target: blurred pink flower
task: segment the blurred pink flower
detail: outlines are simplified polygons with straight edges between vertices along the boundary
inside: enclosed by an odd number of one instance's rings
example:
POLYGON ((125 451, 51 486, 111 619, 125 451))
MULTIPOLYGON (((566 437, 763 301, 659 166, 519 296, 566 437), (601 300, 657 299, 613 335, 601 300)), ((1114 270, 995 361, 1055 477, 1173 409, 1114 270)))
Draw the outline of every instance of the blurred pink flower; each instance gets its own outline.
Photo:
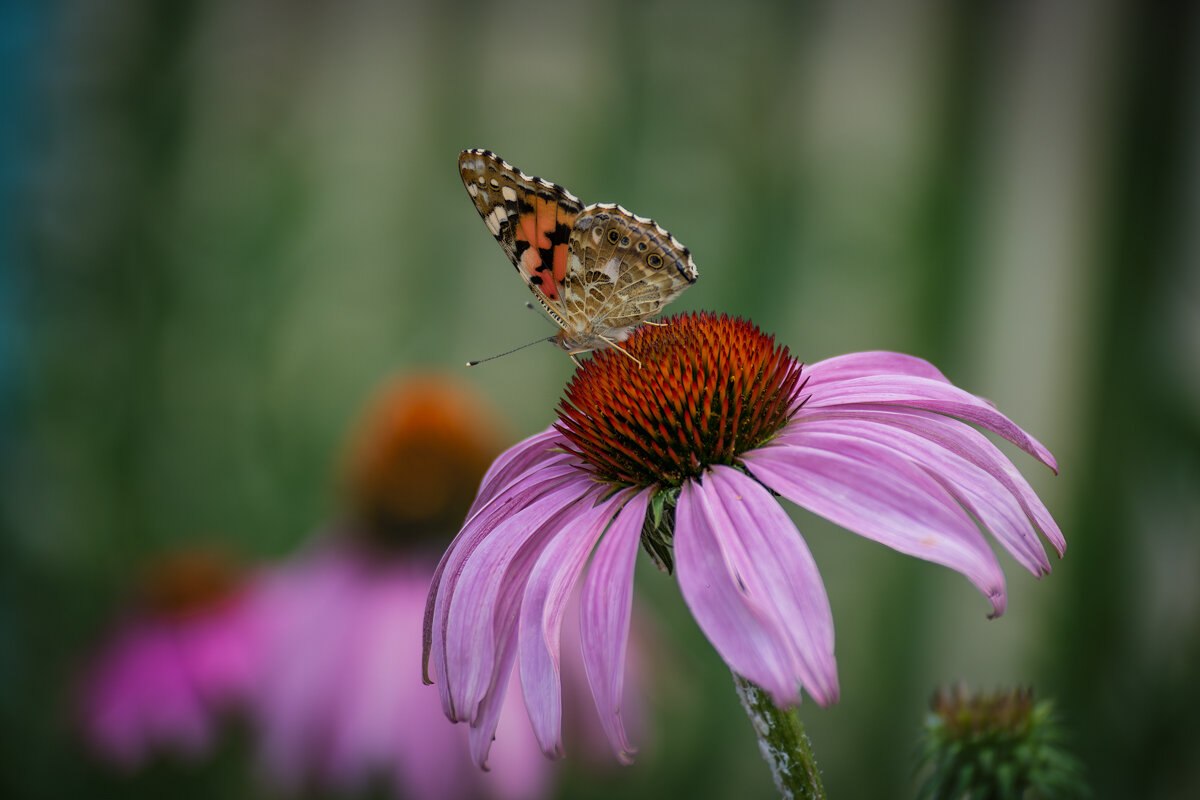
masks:
POLYGON ((610 742, 621 757, 630 754, 622 697, 636 552, 640 541, 664 569, 674 569, 685 601, 711 643, 734 672, 766 689, 778 705, 796 704, 803 686, 822 706, 838 699, 832 614, 819 572, 798 530, 776 499, 777 494, 900 552, 950 567, 966 576, 990 601, 993 616, 1005 610, 1004 575, 976 520, 1023 566, 1039 577, 1051 570, 1038 532, 1062 555, 1066 542, 1041 501, 999 449, 965 421, 995 432, 1054 469, 1052 454, 987 402, 954 386, 933 366, 917 358, 886 352, 858 353, 803 366, 750 323, 705 314, 676 316, 663 326, 642 326, 617 350, 598 351, 574 374, 555 427, 521 442, 499 457, 486 475, 466 522, 437 568, 427 601, 423 647, 448 718, 469 723, 474 759, 484 764, 516 663, 537 740, 548 756, 561 753, 560 628, 568 595, 583 576, 579 623, 588 680, 610 742))
POLYGON ((536 746, 518 690, 506 693, 495 745, 505 756, 492 772, 482 772, 470 762, 466 732, 443 719, 436 690, 422 684, 420 653, 424 603, 436 556, 462 519, 489 461, 499 452, 497 424, 467 388, 433 375, 399 380, 385 389, 349 443, 344 485, 348 506, 345 522, 328 528, 303 552, 263 573, 253 600, 262 633, 261 683, 253 695, 252 713, 267 774, 278 785, 292 790, 310 785, 356 791, 382 780, 401 796, 415 798, 536 798, 552 789, 553 767, 536 746))
POLYGON ((195 758, 209 751, 220 716, 241 706, 254 678, 257 642, 246 595, 227 562, 209 552, 178 554, 153 569, 141 602, 129 611, 87 666, 82 683, 79 713, 84 736, 99 754, 129 769, 141 765, 154 750, 172 751, 195 758))
POLYGON ((416 558, 369 558, 352 546, 330 540, 265 574, 256 602, 263 625, 263 681, 252 697, 268 777, 290 791, 311 783, 343 790, 360 790, 383 778, 403 796, 417 799, 490 797, 529 798, 545 795, 551 787, 551 764, 540 754, 516 690, 507 694, 495 745, 504 755, 490 772, 479 771, 470 763, 466 732, 445 722, 436 692, 420 680, 420 642, 424 603, 434 563, 416 558))
POLYGON ((87 737, 101 753, 129 767, 139 766, 152 748, 168 748, 198 756, 210 750, 219 713, 233 710, 250 718, 266 777, 277 788, 294 792, 314 787, 358 792, 383 782, 405 798, 539 798, 553 790, 554 765, 541 755, 517 686, 507 692, 494 743, 501 756, 494 770, 483 772, 472 763, 467 732, 445 721, 436 690, 421 682, 421 630, 435 555, 462 519, 487 465, 499 450, 497 426, 468 390, 444 379, 424 375, 395 382, 385 390, 350 443, 345 470, 346 520, 327 528, 299 554, 235 582, 226 563, 203 554, 177 557, 154 571, 143 600, 96 657, 84 681, 82 720, 87 737))

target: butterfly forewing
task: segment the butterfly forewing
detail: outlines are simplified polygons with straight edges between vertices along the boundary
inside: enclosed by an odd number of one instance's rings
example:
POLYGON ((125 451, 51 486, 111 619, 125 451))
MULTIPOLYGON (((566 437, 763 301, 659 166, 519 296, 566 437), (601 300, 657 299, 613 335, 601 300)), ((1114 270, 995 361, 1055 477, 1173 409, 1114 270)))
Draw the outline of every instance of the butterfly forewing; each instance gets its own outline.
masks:
POLYGON ((460 154, 460 174, 478 212, 509 258, 535 294, 552 303, 559 299, 558 286, 566 272, 568 239, 576 217, 582 209, 580 202, 562 187, 520 172, 491 152, 484 150, 469 150, 460 154))

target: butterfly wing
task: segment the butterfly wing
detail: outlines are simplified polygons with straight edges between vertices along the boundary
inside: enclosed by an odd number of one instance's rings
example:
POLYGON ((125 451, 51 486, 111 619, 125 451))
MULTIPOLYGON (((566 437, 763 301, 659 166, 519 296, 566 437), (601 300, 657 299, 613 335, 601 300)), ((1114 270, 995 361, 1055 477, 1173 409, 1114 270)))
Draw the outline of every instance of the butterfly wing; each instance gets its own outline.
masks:
POLYGON ((623 331, 658 313, 698 278, 698 271, 687 248, 653 220, 637 216, 615 204, 596 204, 581 210, 570 237, 570 266, 562 287, 563 305, 569 312, 587 320, 590 328, 598 335, 621 340, 623 331))
POLYGON ((491 152, 483 149, 472 149, 461 153, 459 159, 460 174, 467 190, 484 222, 536 297, 561 326, 567 327, 561 309, 561 286, 568 270, 568 249, 571 232, 583 206, 575 196, 560 186, 521 172, 491 152))

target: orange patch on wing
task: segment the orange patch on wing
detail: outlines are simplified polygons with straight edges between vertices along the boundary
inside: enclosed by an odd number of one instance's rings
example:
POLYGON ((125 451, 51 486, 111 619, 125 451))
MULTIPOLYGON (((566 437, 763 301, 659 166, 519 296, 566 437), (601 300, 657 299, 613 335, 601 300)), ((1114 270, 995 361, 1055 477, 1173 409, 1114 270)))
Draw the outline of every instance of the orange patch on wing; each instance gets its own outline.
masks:
POLYGON ((537 226, 539 237, 536 245, 540 248, 548 248, 551 244, 548 234, 554 230, 557 223, 558 205, 556 201, 544 199, 538 195, 532 198, 537 221, 537 226))
POLYGON ((567 254, 568 246, 565 242, 552 248, 552 264, 545 265, 540 252, 551 248, 550 234, 557 228, 560 207, 554 200, 532 195, 527 199, 533 206, 533 210, 519 216, 515 229, 515 238, 528 242, 530 246, 521 256, 521 266, 528 277, 539 276, 543 282, 534 286, 549 300, 555 301, 559 300, 557 287, 565 277, 567 269, 567 254), (546 265, 550 270, 538 270, 546 265))
MULTIPOLYGON (((540 237, 538 244, 539 248, 549 248, 552 244, 550 234, 556 230, 559 224, 563 209, 556 201, 535 197, 534 202, 537 219, 537 226, 540 237)), ((553 246, 550 265, 555 285, 561 285, 566 276, 567 268, 568 243, 562 242, 553 246)), ((563 219, 564 224, 568 224, 574 220, 563 219)))
POLYGON ((514 237, 519 241, 524 241, 530 244, 531 248, 537 249, 539 240, 545 236, 539 232, 537 225, 536 211, 528 213, 521 214, 515 227, 514 237))
POLYGON ((558 301, 557 283, 551 279, 551 273, 547 271, 537 271, 543 262, 539 250, 530 247, 521 255, 521 266, 527 280, 535 275, 541 279, 541 284, 530 282, 531 287, 541 294, 547 299, 553 301, 558 301))
POLYGON ((552 267, 555 285, 561 285, 565 279, 567 271, 568 255, 569 246, 568 243, 562 243, 557 245, 553 248, 552 255, 553 262, 552 267))

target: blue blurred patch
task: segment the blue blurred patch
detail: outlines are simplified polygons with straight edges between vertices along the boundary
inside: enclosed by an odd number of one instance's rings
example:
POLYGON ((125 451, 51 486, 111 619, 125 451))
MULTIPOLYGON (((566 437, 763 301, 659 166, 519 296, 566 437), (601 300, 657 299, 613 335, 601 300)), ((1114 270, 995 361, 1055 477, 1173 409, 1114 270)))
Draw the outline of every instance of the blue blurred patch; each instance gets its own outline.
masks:
POLYGON ((0 4, 0 108, 6 109, 7 123, 0 126, 0 437, 6 438, 12 425, 15 384, 19 372, 23 341, 22 276, 28 265, 28 254, 22 239, 27 210, 26 198, 36 131, 41 127, 42 96, 38 91, 42 63, 37 54, 44 52, 53 5, 35 0, 3 0, 0 4))

